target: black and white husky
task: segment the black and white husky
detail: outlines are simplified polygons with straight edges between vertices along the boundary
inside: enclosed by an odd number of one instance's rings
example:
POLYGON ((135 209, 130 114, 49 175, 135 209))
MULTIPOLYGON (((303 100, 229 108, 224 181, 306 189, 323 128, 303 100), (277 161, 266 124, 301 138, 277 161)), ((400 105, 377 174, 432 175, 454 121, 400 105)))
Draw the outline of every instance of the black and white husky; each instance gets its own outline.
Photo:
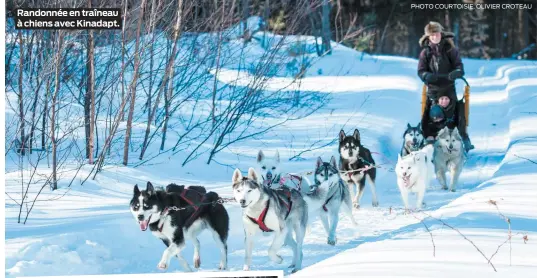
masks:
POLYGON ((274 233, 274 239, 268 253, 271 260, 277 263, 282 263, 282 258, 276 253, 285 245, 290 246, 293 250, 293 259, 292 263, 289 267, 295 272, 301 269, 303 256, 302 251, 302 247, 308 220, 308 214, 307 205, 299 192, 296 190, 285 187, 281 189, 275 190, 259 184, 257 173, 253 168, 249 168, 247 177, 243 177, 239 169, 234 170, 232 181, 232 187, 235 200, 240 204, 243 210, 243 217, 242 217, 245 233, 245 245, 246 243, 244 270, 249 270, 250 266, 255 235, 260 232, 270 232, 274 233), (296 242, 292 235, 293 230, 295 235, 296 242))
POLYGON ((317 159, 314 177, 314 184, 310 187, 310 191, 304 197, 310 211, 318 211, 324 228, 328 235, 327 243, 331 245, 335 245, 337 240, 336 237, 336 231, 339 219, 339 213, 342 208, 344 212, 351 220, 354 226, 358 226, 352 214, 352 199, 348 187, 340 177, 336 161, 334 156, 332 156, 330 162, 323 162, 320 157, 317 159))
POLYGON ((416 127, 412 127, 408 122, 407 127, 403 135, 404 142, 401 150, 400 154, 402 158, 414 151, 418 151, 424 147, 425 140, 423 134, 421 127, 421 122, 416 127))
POLYGON ((229 228, 229 218, 226 210, 221 204, 215 203, 219 198, 216 192, 206 192, 205 188, 200 186, 191 186, 187 188, 172 184, 168 185, 166 190, 155 190, 152 184, 148 181, 146 189, 140 191, 136 184, 134 188, 134 193, 130 203, 130 210, 143 231, 150 229, 153 235, 162 240, 167 247, 163 253, 162 257, 157 267, 162 270, 167 269, 173 256, 177 256, 179 262, 185 271, 192 271, 188 263, 181 255, 181 251, 185 246, 185 240, 190 239, 194 245, 194 268, 200 268, 200 243, 197 237, 203 230, 209 229, 220 250, 221 259, 219 269, 222 270, 227 268, 227 240, 229 228))
POLYGON ((355 129, 353 136, 346 136, 343 130, 340 131, 339 140, 340 166, 340 174, 343 181, 346 182, 349 187, 349 191, 354 194, 353 204, 355 208, 359 208, 361 198, 364 192, 365 183, 367 178, 371 188, 372 194, 372 205, 376 208, 379 204, 377 199, 375 182, 376 174, 375 162, 372 157, 369 149, 361 145, 360 135, 358 129, 355 129))

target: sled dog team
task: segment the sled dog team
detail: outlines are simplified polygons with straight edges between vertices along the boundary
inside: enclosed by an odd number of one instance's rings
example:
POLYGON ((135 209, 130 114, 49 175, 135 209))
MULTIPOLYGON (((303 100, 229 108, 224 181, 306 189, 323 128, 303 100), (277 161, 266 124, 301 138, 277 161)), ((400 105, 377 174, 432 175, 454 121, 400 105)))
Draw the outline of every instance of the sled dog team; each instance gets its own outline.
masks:
MULTIPOLYGON (((274 237, 268 252, 269 259, 276 263, 283 262, 278 252, 285 244, 293 250, 293 258, 289 267, 293 273, 302 268, 302 247, 308 224, 313 214, 318 214, 327 236, 328 245, 336 245, 336 233, 340 209, 356 225, 352 212, 353 208, 359 208, 367 179, 372 193, 372 205, 376 208, 379 204, 376 194, 375 181, 377 168, 369 150, 361 144, 360 134, 357 128, 352 135, 345 135, 343 129, 339 135, 339 168, 333 155, 328 163, 319 157, 316 162, 312 184, 305 175, 294 176, 300 183, 291 183, 280 167, 279 152, 271 160, 260 150, 257 156, 257 166, 249 168, 246 177, 236 168, 232 176, 233 197, 242 209, 242 220, 245 233, 245 253, 244 270, 250 270, 254 238, 259 233, 272 233, 274 237)), ((219 270, 227 269, 227 242, 229 227, 229 216, 216 192, 208 192, 201 186, 168 185, 166 189, 156 188, 149 181, 145 190, 140 190, 136 184, 130 205, 131 211, 143 232, 149 228, 155 237, 161 239, 166 246, 157 268, 166 270, 172 258, 176 256, 185 271, 193 271, 181 254, 187 239, 194 243, 194 268, 200 268, 200 243, 197 237, 203 230, 209 230, 218 246, 220 254, 219 270)), ((446 127, 440 131, 434 144, 426 144, 420 126, 413 127, 409 123, 403 136, 404 140, 395 169, 397 181, 405 208, 408 209, 408 195, 411 191, 417 195, 416 208, 421 209, 425 192, 435 173, 443 189, 447 189, 445 171, 451 172, 450 190, 454 191, 466 156, 462 146, 462 140, 456 128, 451 130, 446 127)))

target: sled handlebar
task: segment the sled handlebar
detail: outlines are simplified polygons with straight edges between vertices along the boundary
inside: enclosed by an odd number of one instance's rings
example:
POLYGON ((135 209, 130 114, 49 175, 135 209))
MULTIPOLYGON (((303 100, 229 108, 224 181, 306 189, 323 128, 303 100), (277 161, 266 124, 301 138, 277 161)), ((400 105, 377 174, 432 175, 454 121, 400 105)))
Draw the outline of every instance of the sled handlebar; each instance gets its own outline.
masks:
MULTIPOLYGON (((447 74, 436 74, 437 77, 442 78, 448 78, 449 75, 447 74)), ((455 79, 462 79, 468 87, 470 86, 466 79, 464 77, 460 77, 455 79)))

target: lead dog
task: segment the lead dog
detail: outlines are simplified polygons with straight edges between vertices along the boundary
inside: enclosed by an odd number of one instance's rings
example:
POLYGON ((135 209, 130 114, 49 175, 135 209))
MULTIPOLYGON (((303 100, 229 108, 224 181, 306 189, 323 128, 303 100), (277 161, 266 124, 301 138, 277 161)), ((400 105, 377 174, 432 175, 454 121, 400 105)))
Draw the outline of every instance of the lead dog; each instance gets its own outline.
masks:
POLYGON ((229 218, 226 210, 221 204, 215 203, 219 198, 217 193, 213 192, 206 193, 205 188, 197 186, 185 187, 172 184, 168 185, 167 190, 156 190, 149 181, 145 190, 139 190, 138 185, 135 185, 130 207, 131 212, 143 231, 149 228, 154 236, 161 239, 163 243, 167 246, 157 267, 162 270, 167 269, 172 257, 176 256, 185 271, 193 271, 181 254, 181 250, 185 248, 185 240, 190 239, 194 244, 194 264, 197 269, 200 265, 200 243, 197 237, 204 230, 210 230, 220 250, 220 263, 219 270, 227 269, 227 241, 229 226, 229 218), (183 209, 174 211, 174 207, 183 209), (198 206, 192 205, 198 202, 198 206))
POLYGON ((245 233, 245 245, 246 243, 244 270, 250 270, 254 236, 259 232, 274 233, 274 239, 271 246, 268 251, 268 255, 273 262, 281 263, 282 259, 277 253, 285 244, 289 246, 293 249, 293 259, 292 264, 288 267, 293 268, 292 273, 300 270, 302 266, 302 247, 308 220, 308 214, 307 205, 301 195, 298 191, 285 187, 280 190, 276 190, 263 186, 258 183, 259 178, 256 172, 253 168, 249 168, 247 177, 243 177, 239 169, 234 170, 232 181, 232 187, 235 200, 241 205, 243 217, 242 217, 245 233), (296 242, 292 235, 293 230, 295 235, 296 242))
POLYGON ((434 149, 433 145, 429 144, 419 151, 414 151, 403 157, 399 154, 395 170, 397 178, 397 182, 402 198, 406 210, 408 210, 408 196, 410 192, 417 194, 416 209, 422 209, 423 200, 426 190, 429 186, 434 173, 434 168, 432 160, 434 149))
POLYGON ((434 157, 434 162, 436 177, 444 190, 448 190, 446 179, 445 172, 449 171, 451 175, 450 185, 449 189, 454 193, 456 190, 456 186, 466 160, 466 154, 463 148, 463 141, 456 127, 452 130, 446 127, 439 131, 434 144, 435 148, 434 157))

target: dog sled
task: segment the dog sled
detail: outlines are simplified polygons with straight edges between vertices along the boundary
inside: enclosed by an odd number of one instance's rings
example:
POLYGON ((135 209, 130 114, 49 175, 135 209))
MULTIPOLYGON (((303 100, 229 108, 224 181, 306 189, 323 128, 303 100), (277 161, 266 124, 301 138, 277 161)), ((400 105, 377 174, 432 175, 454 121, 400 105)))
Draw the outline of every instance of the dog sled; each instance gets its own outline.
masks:
MULTIPOLYGON (((466 121, 466 126, 469 126, 469 118, 470 96, 470 86, 466 79, 463 77, 458 78, 461 79, 465 82, 464 93, 462 99, 458 100, 458 105, 461 105, 458 107, 464 107, 464 113, 466 121)), ((422 88, 421 113, 422 116, 424 112, 426 107, 427 99, 427 87, 425 83, 424 83, 422 88)), ((438 75, 438 77, 443 77, 447 78, 447 75, 438 75)))

